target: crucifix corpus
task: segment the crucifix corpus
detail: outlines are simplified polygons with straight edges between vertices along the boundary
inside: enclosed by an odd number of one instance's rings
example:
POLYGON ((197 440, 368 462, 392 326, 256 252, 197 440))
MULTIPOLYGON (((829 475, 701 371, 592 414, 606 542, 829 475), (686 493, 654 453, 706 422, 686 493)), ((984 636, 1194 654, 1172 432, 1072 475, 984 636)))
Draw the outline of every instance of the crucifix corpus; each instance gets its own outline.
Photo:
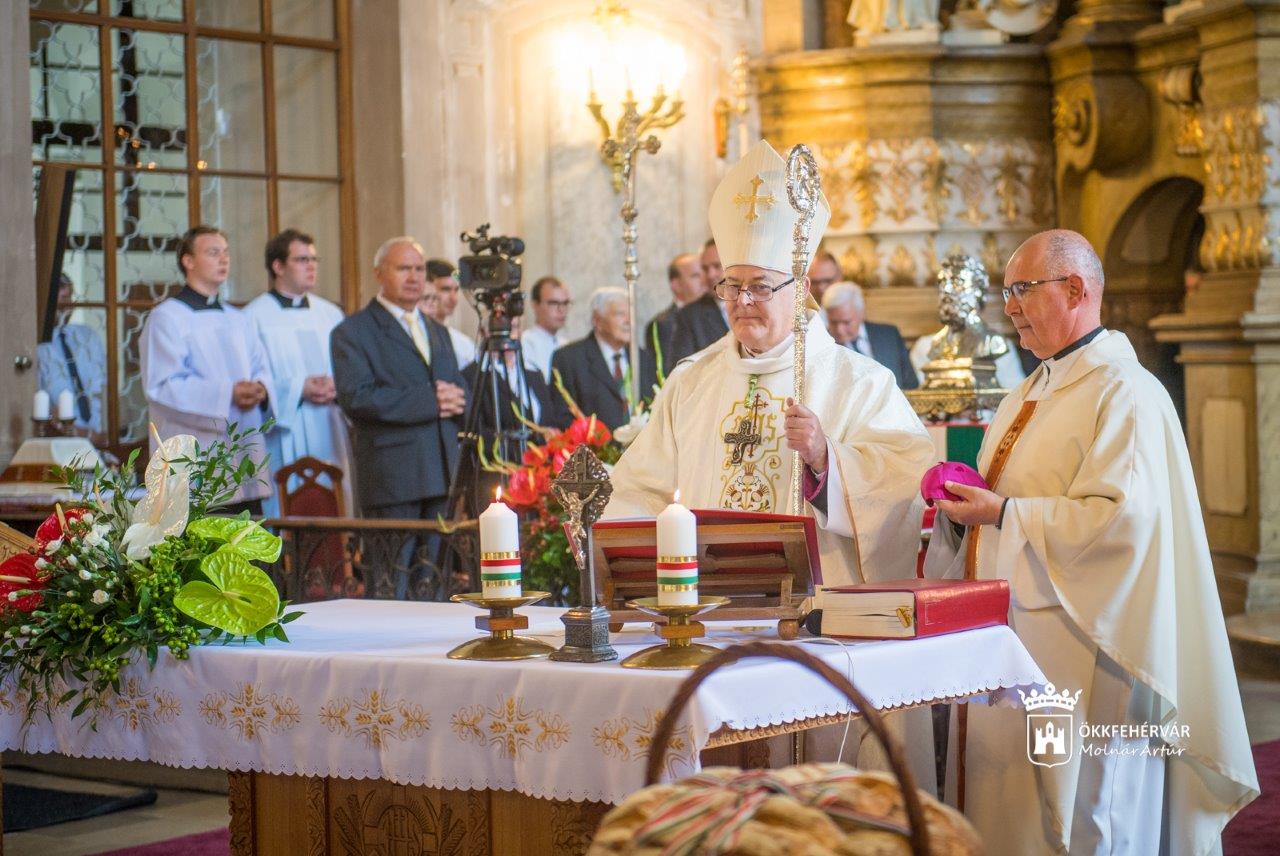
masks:
POLYGON ((580 572, 579 604, 560 616, 565 626, 565 645, 550 655, 553 660, 576 662, 598 662, 615 659, 619 655, 608 643, 609 611, 597 603, 597 591, 592 544, 592 526, 603 514, 613 490, 606 468, 586 444, 581 444, 570 456, 561 472, 552 482, 552 493, 566 512, 565 528, 570 544, 570 548, 580 572))

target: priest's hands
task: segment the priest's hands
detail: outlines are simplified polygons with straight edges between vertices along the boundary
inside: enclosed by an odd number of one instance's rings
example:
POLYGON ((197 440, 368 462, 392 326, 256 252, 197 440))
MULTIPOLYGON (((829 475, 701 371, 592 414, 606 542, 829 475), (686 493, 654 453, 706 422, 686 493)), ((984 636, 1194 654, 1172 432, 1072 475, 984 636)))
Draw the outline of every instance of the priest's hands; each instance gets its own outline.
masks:
POLYGON ((464 389, 446 381, 436 380, 436 392, 440 418, 447 418, 461 415, 465 412, 466 404, 466 394, 464 389))
POLYGON ((307 401, 314 404, 322 405, 332 403, 336 398, 336 387, 331 377, 321 375, 306 378, 302 392, 302 397, 307 401))
POLYGON ((950 481, 946 481, 943 486, 949 491, 961 497, 960 501, 937 499, 934 504, 945 513, 948 519, 963 526, 986 525, 999 523, 1001 508, 1005 498, 987 489, 950 481))
POLYGON ((828 464, 827 457, 827 441, 818 417, 810 410, 789 397, 786 402, 785 419, 785 431, 788 449, 799 452, 802 459, 811 470, 818 474, 826 472, 828 464))
POLYGON ((265 401, 267 396, 267 391, 264 385, 258 381, 246 381, 237 381, 233 387, 232 404, 237 408, 243 410, 250 410, 265 401))

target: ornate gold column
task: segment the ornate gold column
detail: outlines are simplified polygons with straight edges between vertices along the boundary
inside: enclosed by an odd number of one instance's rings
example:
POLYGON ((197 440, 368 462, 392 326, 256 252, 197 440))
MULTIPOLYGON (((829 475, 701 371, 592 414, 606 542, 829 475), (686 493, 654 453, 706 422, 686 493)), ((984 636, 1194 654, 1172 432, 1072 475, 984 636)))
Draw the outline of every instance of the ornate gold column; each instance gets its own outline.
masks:
MULTIPOLYGON (((824 189, 833 209, 825 245, 839 257, 846 274, 866 288, 871 315, 898 323, 907 339, 938 329, 933 278, 940 260, 950 253, 963 252, 981 257, 998 285, 1006 258, 1026 236, 1055 223, 1048 74, 1040 47, 1032 45, 956 46, 936 43, 852 48, 777 54, 756 65, 763 135, 781 151, 799 141, 811 145, 822 171, 824 189)), ((987 304, 991 322, 1008 330, 998 299, 987 304)))
POLYGON ((1178 23, 1195 31, 1199 42, 1200 98, 1197 116, 1202 135, 1205 233, 1199 258, 1206 271, 1202 285, 1187 295, 1184 311, 1157 318, 1153 325, 1159 341, 1177 343, 1186 370, 1188 435, 1220 584, 1229 613, 1246 605, 1249 612, 1280 611, 1280 76, 1280 6, 1263 2, 1210 2, 1187 10, 1178 23))

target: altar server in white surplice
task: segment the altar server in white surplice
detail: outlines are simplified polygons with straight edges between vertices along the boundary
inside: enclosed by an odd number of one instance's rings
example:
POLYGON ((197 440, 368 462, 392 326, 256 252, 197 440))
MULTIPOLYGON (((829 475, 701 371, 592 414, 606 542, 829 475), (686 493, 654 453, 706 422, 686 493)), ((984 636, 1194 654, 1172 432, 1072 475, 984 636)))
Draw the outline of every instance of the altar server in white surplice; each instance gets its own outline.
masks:
MULTIPOLYGON (((722 180, 711 201, 710 222, 724 271, 715 293, 728 307, 730 333, 676 366, 654 401, 650 420, 614 468, 607 517, 656 516, 679 488, 682 503, 692 507, 788 513, 791 450, 798 450, 804 460, 806 510, 817 520, 823 580, 826 585, 914 576, 921 516, 918 485, 933 456, 931 442, 888 369, 869 358, 834 343, 817 314, 810 311, 806 343, 806 389, 803 404, 793 404, 793 311, 796 283, 792 276, 792 235, 797 215, 787 201, 784 160, 762 140, 722 180)), ((932 743, 926 707, 909 746, 920 751, 911 759, 924 788, 932 781, 932 743)), ((811 259, 831 214, 824 198, 814 215, 808 254, 811 259)), ((863 757, 861 763, 879 763, 879 759, 863 757)), ((833 749, 822 760, 834 760, 833 749)))
POLYGON ((1259 792, 1190 460, 1181 428, 1166 390, 1139 363, 1129 339, 1099 323, 1104 277, 1098 257, 1082 235, 1058 229, 1032 237, 1015 252, 1005 272, 1005 308, 1026 347, 1045 362, 1003 400, 986 434, 978 464, 995 490, 951 486, 964 501, 941 502, 925 570, 928 575, 1006 577, 1012 588, 1010 623, 1060 695, 1081 693, 1072 713, 1064 706, 1032 710, 970 706, 967 748, 966 810, 992 854, 1203 854, 1219 851, 1221 827, 1259 792), (1065 745, 1028 743, 1044 724, 1027 716, 1065 714, 1075 717, 1065 745))
MULTIPOLYGON (((272 414, 275 398, 266 354, 251 320, 242 311, 221 301, 218 290, 229 274, 230 253, 225 234, 211 226, 196 226, 184 234, 177 255, 187 283, 176 295, 160 303, 148 315, 140 340, 141 371, 150 420, 157 428, 150 438, 154 454, 157 434, 161 440, 183 433, 193 434, 202 445, 226 439, 228 423, 235 423, 242 429, 260 427, 272 414)), ((224 511, 234 513, 246 509, 258 515, 262 511, 261 500, 270 493, 265 472, 258 480, 245 481, 224 511)), ((254 435, 246 456, 261 462, 266 452, 260 435, 254 435)))
POLYGON ((276 471, 306 455, 337 466, 345 474, 342 483, 345 509, 352 512, 350 458, 345 419, 337 404, 329 347, 330 333, 343 319, 343 313, 335 304, 314 293, 319 263, 312 237, 290 228, 269 240, 265 250, 265 260, 271 283, 270 289, 246 305, 245 312, 253 320, 267 354, 278 398, 275 405, 276 423, 267 438, 273 493, 263 510, 269 517, 279 514, 274 477, 276 471))

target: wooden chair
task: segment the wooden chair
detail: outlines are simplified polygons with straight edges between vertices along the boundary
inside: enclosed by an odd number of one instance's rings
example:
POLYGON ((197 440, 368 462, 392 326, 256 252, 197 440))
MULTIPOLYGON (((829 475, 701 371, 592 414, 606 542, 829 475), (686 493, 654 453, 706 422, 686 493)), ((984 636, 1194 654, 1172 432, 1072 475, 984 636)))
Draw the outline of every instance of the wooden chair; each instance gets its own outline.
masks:
POLYGON ((14 554, 26 552, 34 545, 34 539, 12 528, 6 524, 0 522, 0 561, 14 554))
MULTIPOLYGON (((341 468, 310 456, 303 456, 291 464, 281 468, 274 476, 281 517, 345 517, 345 510, 342 492, 343 472, 341 468), (292 490, 289 486, 296 479, 298 483, 292 490), (328 484, 321 482, 322 477, 328 480, 328 484)), ((286 553, 286 573, 299 573, 306 577, 315 568, 327 569, 330 577, 327 590, 307 590, 307 596, 322 599, 335 595, 342 596, 358 595, 359 582, 355 578, 347 550, 347 533, 334 532, 323 536, 303 555, 300 550, 297 555, 306 567, 294 569, 288 566, 290 556, 286 553)))

